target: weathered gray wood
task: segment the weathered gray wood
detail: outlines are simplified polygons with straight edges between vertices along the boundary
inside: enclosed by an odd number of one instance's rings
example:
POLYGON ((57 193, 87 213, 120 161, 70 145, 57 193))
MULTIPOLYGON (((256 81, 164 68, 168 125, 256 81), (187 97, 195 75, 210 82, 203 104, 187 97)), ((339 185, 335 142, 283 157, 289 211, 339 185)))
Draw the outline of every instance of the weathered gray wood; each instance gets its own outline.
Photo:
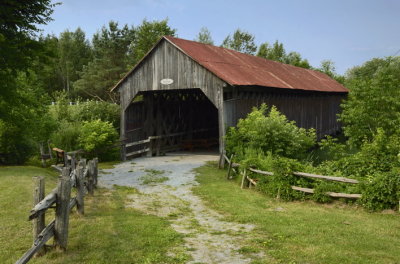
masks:
POLYGON ((74 198, 70 198, 70 201, 68 207, 70 212, 77 204, 77 200, 75 196, 74 198))
MULTIPOLYGON (((360 194, 350 194, 342 193, 330 192, 326 192, 325 194, 331 197, 338 198, 359 199, 363 196, 360 194)), ((295 186, 291 186, 292 189, 295 190, 303 192, 312 194, 314 193, 314 189, 306 188, 295 186)))
POLYGON ((218 163, 218 167, 219 169, 223 169, 225 165, 224 151, 223 153, 223 150, 220 154, 219 162, 218 163))
POLYGON ((253 185, 256 186, 257 186, 257 182, 253 179, 247 176, 247 180, 249 181, 249 185, 250 187, 252 183, 253 185))
POLYGON ((84 171, 82 161, 80 161, 77 167, 77 186, 76 184, 77 190, 76 198, 77 204, 77 210, 78 214, 83 215, 84 215, 84 197, 85 193, 84 186, 84 171))
POLYGON ((294 175, 303 177, 312 178, 323 179, 329 181, 334 181, 347 183, 358 184, 359 182, 358 180, 341 177, 327 176, 313 174, 300 172, 293 172, 294 175))
POLYGON ((91 195, 95 194, 94 193, 94 164, 93 160, 89 160, 87 164, 88 168, 87 181, 87 185, 88 193, 91 195))
POLYGON ((249 168, 250 171, 256 173, 264 175, 272 176, 273 174, 272 172, 264 171, 251 168, 249 168))
MULTIPOLYGON (((45 196, 45 181, 43 176, 38 176, 40 177, 35 177, 33 178, 35 187, 34 186, 33 201, 33 206, 34 206, 42 200, 45 196)), ((40 212, 37 218, 33 220, 33 241, 35 242, 38 236, 43 230, 45 227, 45 216, 44 212, 40 212)))
POLYGON ((68 239, 69 214, 70 210, 69 205, 70 207, 71 184, 69 174, 70 176, 70 167, 63 167, 62 175, 59 180, 56 205, 55 222, 54 243, 56 248, 65 251, 67 247, 68 239))
POLYGON ((39 214, 40 213, 46 210, 56 202, 56 198, 57 188, 55 188, 43 199, 37 204, 35 205, 31 211, 29 216, 29 220, 31 220, 37 217, 39 214))
POLYGON ((232 154, 229 160, 228 165, 227 178, 228 180, 232 177, 230 176, 232 169, 232 160, 234 156, 233 154, 232 154))
POLYGON ((125 147, 129 147, 138 145, 148 143, 150 142, 150 136, 149 138, 142 140, 126 144, 125 143, 125 147))
POLYGON ((28 262, 45 244, 50 238, 54 236, 55 223, 54 219, 49 225, 45 227, 39 235, 38 235, 36 240, 34 241, 33 246, 14 264, 23 264, 28 263, 28 262))
POLYGON ((62 171, 62 167, 55 165, 51 165, 51 167, 55 169, 57 171, 61 173, 62 171))
POLYGON ((326 192, 326 194, 332 197, 337 198, 343 198, 354 199, 358 199, 362 197, 362 195, 360 194, 354 194, 340 193, 330 192, 326 192))
POLYGON ((309 193, 313 194, 314 193, 314 189, 309 188, 305 188, 296 186, 291 186, 292 189, 295 190, 307 193, 309 193))
POLYGON ((96 189, 98 182, 98 159, 97 157, 93 159, 94 163, 94 186, 96 189))
POLYGON ((150 150, 150 148, 145 148, 147 149, 144 149, 132 152, 126 154, 127 157, 130 156, 139 154, 147 152, 151 151, 150 150))
POLYGON ((247 177, 247 169, 244 169, 243 173, 242 174, 241 189, 244 189, 246 183, 247 177))

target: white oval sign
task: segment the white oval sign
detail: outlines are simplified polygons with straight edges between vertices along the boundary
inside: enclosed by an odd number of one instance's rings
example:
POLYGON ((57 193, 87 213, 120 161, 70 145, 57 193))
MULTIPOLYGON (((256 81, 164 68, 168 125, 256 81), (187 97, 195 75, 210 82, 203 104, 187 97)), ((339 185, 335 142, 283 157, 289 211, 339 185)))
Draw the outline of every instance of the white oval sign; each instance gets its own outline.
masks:
POLYGON ((173 83, 175 81, 173 79, 165 78, 167 79, 163 79, 159 82, 163 85, 169 85, 173 83))

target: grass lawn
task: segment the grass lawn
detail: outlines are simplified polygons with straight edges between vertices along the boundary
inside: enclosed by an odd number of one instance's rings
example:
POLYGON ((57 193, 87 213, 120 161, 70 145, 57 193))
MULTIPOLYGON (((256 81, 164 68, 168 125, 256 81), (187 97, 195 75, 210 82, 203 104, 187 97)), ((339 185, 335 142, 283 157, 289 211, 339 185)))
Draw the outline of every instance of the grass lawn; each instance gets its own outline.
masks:
POLYGON ((255 224, 254 238, 241 252, 263 251, 271 258, 265 263, 358 263, 400 263, 400 215, 394 212, 384 213, 368 213, 363 209, 338 203, 323 205, 308 201, 302 202, 281 202, 270 198, 254 190, 241 190, 236 181, 226 181, 226 170, 218 170, 215 164, 210 164, 197 169, 200 185, 194 188, 194 192, 205 200, 209 206, 226 215, 226 220, 238 222, 255 224))
MULTIPOLYGON (((126 195, 136 190, 129 188, 116 188, 116 190, 99 189, 95 191, 94 197, 85 196, 85 216, 76 215, 75 208, 70 216, 69 236, 68 249, 66 253, 62 253, 52 250, 44 256, 32 259, 30 263, 178 263, 184 263, 187 257, 182 248, 182 236, 174 231, 166 220, 153 216, 141 214, 133 209, 125 208, 124 203, 126 195), (173 253, 174 257, 170 256, 167 252, 173 253)), ((32 207, 33 176, 41 175, 46 177, 46 194, 56 185, 57 174, 48 169, 26 166, 16 166, 14 167, 0 167, 0 253, 0 263, 13 263, 32 245, 32 225, 27 219, 29 211, 32 207)), ((54 218, 50 214, 46 221, 48 222, 54 218)))

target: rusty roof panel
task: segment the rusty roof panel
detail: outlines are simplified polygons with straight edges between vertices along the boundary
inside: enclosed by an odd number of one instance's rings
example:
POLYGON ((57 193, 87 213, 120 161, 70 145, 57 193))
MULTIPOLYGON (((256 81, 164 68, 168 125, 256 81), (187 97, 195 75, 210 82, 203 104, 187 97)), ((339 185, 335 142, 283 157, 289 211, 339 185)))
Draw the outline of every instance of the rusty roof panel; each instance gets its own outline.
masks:
POLYGON ((298 89, 312 91, 335 92, 348 92, 347 88, 325 74, 317 71, 302 68, 269 60, 228 49, 172 37, 166 36, 165 38, 197 62, 223 80, 232 85, 252 85, 281 88, 290 89, 298 89))

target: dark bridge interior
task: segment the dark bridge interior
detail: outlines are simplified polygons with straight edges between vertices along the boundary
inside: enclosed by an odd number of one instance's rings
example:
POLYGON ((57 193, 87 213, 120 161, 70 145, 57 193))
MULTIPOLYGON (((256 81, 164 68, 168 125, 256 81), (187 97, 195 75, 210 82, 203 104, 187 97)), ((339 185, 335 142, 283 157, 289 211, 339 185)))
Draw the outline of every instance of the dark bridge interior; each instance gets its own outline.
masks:
POLYGON ((125 131, 127 147, 126 153, 134 153, 143 148, 143 145, 133 145, 128 143, 138 142, 143 140, 151 139, 146 146, 151 149, 146 153, 149 155, 160 155, 168 151, 185 150, 193 151, 196 150, 208 150, 217 149, 218 145, 218 110, 200 89, 180 89, 178 90, 170 90, 148 91, 139 93, 126 110, 125 115, 125 131))

